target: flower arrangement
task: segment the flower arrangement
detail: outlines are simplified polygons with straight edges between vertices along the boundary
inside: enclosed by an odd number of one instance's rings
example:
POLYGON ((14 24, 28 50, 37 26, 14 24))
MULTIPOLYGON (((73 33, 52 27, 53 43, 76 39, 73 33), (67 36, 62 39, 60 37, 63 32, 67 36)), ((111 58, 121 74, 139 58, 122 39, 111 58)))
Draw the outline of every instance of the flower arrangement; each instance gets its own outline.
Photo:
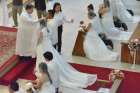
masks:
POLYGON ((130 54, 133 58, 133 63, 132 68, 134 68, 136 63, 136 60, 137 50, 140 49, 140 38, 138 39, 134 39, 129 42, 128 47, 130 50, 130 54))
POLYGON ((84 22, 85 21, 80 21, 79 31, 81 31, 85 32, 86 26, 84 22))
POLYGON ((130 50, 130 51, 134 51, 140 48, 140 38, 138 39, 134 39, 129 42, 128 47, 130 50))
POLYGON ((117 79, 123 79, 125 77, 123 72, 118 69, 115 69, 111 71, 109 75, 109 80, 111 81, 115 81, 117 79))

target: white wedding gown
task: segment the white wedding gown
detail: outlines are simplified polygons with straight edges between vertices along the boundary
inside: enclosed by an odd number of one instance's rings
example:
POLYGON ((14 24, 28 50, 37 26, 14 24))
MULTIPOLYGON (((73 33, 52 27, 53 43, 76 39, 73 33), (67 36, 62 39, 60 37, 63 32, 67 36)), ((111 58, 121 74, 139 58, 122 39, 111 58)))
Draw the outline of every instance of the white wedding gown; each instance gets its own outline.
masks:
POLYGON ((47 76, 42 74, 39 72, 40 73, 36 73, 36 75, 37 79, 38 79, 43 83, 41 87, 37 93, 55 93, 55 87, 49 82, 51 81, 49 81, 47 76))
POLYGON ((109 38, 113 39, 113 40, 128 41, 132 34, 132 32, 125 32, 119 29, 114 26, 112 13, 110 11, 106 13, 102 16, 101 20, 101 24, 104 31, 108 37, 109 38))
POLYGON ((63 87, 59 89, 63 92, 61 93, 98 93, 95 91, 89 90, 78 88, 71 88, 67 87, 63 87))
MULTIPOLYGON (((118 57, 118 54, 114 52, 113 52, 107 48, 103 41, 101 39, 98 35, 95 29, 93 28, 97 28, 99 27, 94 27, 95 25, 93 24, 96 24, 93 18, 90 23, 91 23, 91 27, 89 31, 85 37, 84 44, 84 50, 86 54, 87 57, 92 60, 97 61, 116 61, 118 57)), ((98 26, 97 24, 96 26, 98 26)))
MULTIPOLYGON (((42 42, 40 44, 40 50, 41 50, 38 55, 41 57, 42 62, 45 62, 43 55, 43 53, 46 53, 44 52, 49 51, 53 53, 54 58, 53 60, 55 61, 52 61, 57 63, 55 64, 59 67, 60 81, 60 85, 63 86, 69 87, 72 88, 85 88, 95 83, 97 79, 97 75, 93 75, 79 72, 75 69, 68 63, 67 64, 66 60, 64 60, 60 54, 53 48, 51 41, 49 38, 51 36, 45 35, 44 34, 42 42)), ((39 62, 36 63, 39 64, 39 62)), ((47 35, 47 30, 46 33, 47 35)))
POLYGON ((55 93, 55 87, 53 85, 48 82, 44 82, 44 84, 42 86, 40 91, 38 92, 41 93, 55 93))
POLYGON ((0 26, 9 26, 9 17, 8 13, 7 0, 0 0, 0 26))
POLYGON ((124 5, 122 1, 123 0, 111 0, 111 9, 114 16, 116 16, 122 21, 126 23, 131 22, 139 22, 140 21, 140 17, 136 17, 131 15, 127 10, 127 9, 124 5))
POLYGON ((123 0, 111 0, 111 9, 113 16, 117 16, 122 22, 126 23, 126 24, 128 28, 128 32, 134 32, 136 28, 138 23, 140 20, 140 16, 137 16, 133 15, 135 16, 130 15, 130 14, 127 10, 127 9, 124 5, 122 1, 123 0))

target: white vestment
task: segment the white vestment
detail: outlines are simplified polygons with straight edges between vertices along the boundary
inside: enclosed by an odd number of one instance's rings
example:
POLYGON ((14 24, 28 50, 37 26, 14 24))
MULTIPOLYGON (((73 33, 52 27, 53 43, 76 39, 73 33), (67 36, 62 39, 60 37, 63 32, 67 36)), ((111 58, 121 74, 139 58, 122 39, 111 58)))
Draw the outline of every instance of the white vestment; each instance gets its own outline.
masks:
POLYGON ((33 19, 31 15, 26 12, 23 12, 20 17, 18 29, 17 35, 16 48, 16 54, 22 56, 30 56, 35 57, 36 55, 36 49, 38 41, 40 27, 38 26, 41 26, 37 23, 39 23, 37 20, 33 19))
POLYGON ((89 31, 85 37, 84 44, 84 50, 86 54, 86 56, 90 59, 94 60, 95 61, 116 61, 118 57, 118 54, 114 52, 113 52, 107 48, 103 41, 101 39, 98 35, 96 31, 97 29, 98 31, 98 27, 95 27, 99 25, 94 25, 96 21, 96 19, 94 22, 94 18, 93 18, 90 23, 91 25, 91 27, 89 31))
POLYGON ((0 0, 0 26, 9 26, 9 15, 8 12, 9 14, 7 4, 7 0, 0 0))
MULTIPOLYGON (((97 77, 97 75, 92 75, 79 72, 66 62, 58 52, 53 48, 52 43, 49 37, 43 37, 43 40, 40 46, 40 50, 42 50, 42 52, 40 51, 38 55, 43 58, 40 59, 44 61, 41 62, 45 62, 43 57, 43 53, 46 53, 44 52, 49 51, 53 53, 53 62, 58 66, 59 70, 59 72, 60 84, 64 86, 71 87, 76 88, 74 87, 81 88, 85 88, 90 85, 91 85, 96 81, 97 77)), ((39 64, 39 62, 36 63, 39 64)), ((46 34, 45 36, 47 36, 46 34)))

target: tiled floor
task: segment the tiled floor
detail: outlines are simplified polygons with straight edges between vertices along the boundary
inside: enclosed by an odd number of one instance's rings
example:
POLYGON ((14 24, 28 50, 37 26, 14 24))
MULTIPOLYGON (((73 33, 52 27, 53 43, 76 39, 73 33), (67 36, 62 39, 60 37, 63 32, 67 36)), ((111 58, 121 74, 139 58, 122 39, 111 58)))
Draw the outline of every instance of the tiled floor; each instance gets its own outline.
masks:
MULTIPOLYGON (((61 2, 63 6, 62 9, 63 7, 64 12, 67 16, 68 17, 72 18, 74 19, 74 23, 72 24, 67 24, 67 22, 64 26, 63 39, 63 50, 62 54, 66 60, 67 59, 69 62, 73 62, 75 63, 87 65, 94 66, 104 67, 111 68, 127 70, 132 71, 140 72, 140 65, 136 65, 134 69, 131 68, 132 65, 130 64, 128 64, 120 62, 94 62, 91 60, 90 60, 87 58, 72 56, 72 49, 73 49, 76 38, 78 31, 77 31, 79 24, 80 21, 82 20, 86 20, 86 7, 89 3, 93 3, 94 4, 96 9, 95 11, 97 11, 98 8, 97 8, 100 3, 101 0, 59 0, 57 1, 61 1, 61 2)), ((0 84, 0 93, 8 93, 8 90, 6 86, 1 86, 0 84)), ((20 83, 23 87, 27 81, 25 80, 18 80, 19 84, 20 83)), ((120 53, 120 47, 121 46, 117 45, 115 50, 113 51, 116 51, 120 53)), ((13 23, 11 18, 10 21, 12 23, 13 23)), ((38 51, 40 51, 39 49, 38 51)), ((35 13, 34 14, 35 16, 35 13)))

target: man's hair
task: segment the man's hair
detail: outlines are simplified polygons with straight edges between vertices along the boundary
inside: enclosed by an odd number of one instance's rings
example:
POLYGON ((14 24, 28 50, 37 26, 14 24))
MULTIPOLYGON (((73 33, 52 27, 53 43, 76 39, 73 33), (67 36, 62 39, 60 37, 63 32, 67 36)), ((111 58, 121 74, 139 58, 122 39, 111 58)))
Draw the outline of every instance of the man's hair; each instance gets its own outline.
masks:
POLYGON ((11 90, 12 89, 14 91, 18 91, 19 89, 19 85, 16 81, 12 81, 9 86, 11 90))
POLYGON ((91 4, 90 4, 86 7, 89 9, 90 9, 94 10, 94 6, 91 4))
POLYGON ((25 8, 26 10, 34 8, 35 7, 31 4, 27 4, 25 8))
POLYGON ((52 17, 54 17, 54 11, 52 10, 48 10, 48 13, 51 14, 52 17))
POLYGON ((43 56, 46 58, 44 59, 48 59, 50 62, 53 58, 53 54, 50 52, 48 51, 43 54, 43 56))

